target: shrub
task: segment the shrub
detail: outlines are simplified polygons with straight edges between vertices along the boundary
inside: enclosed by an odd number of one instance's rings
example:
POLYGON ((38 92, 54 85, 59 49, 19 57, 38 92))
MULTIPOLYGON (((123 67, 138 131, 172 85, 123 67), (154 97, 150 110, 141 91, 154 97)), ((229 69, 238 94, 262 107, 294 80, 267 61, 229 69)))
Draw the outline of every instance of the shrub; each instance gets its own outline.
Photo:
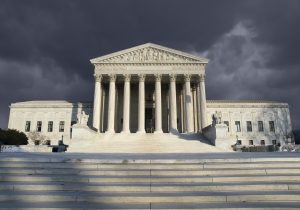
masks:
POLYGON ((26 135, 22 132, 12 129, 4 130, 0 128, 0 140, 1 144, 8 145, 27 145, 28 143, 28 139, 26 135))

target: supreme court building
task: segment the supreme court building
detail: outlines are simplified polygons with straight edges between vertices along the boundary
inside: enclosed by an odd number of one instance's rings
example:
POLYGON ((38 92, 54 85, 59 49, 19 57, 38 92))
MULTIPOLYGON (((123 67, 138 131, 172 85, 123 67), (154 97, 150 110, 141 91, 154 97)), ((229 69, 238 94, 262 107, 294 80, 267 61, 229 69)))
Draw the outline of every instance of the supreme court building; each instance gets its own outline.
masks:
POLYGON ((209 140, 212 145, 218 146, 216 142, 225 141, 233 142, 237 140, 246 145, 267 145, 287 142, 292 130, 288 104, 284 103, 266 101, 242 100, 233 101, 227 100, 207 100, 205 88, 205 70, 208 60, 203 58, 151 43, 142 45, 95 58, 90 60, 94 67, 94 77, 95 81, 94 98, 93 103, 87 103, 60 101, 32 101, 12 103, 10 109, 9 128, 14 128, 26 132, 40 132, 47 136, 52 143, 56 142, 62 135, 71 142, 73 138, 98 141, 106 136, 122 138, 125 134, 127 138, 139 136, 163 136, 169 138, 183 134, 197 136, 194 140, 201 139, 209 140))

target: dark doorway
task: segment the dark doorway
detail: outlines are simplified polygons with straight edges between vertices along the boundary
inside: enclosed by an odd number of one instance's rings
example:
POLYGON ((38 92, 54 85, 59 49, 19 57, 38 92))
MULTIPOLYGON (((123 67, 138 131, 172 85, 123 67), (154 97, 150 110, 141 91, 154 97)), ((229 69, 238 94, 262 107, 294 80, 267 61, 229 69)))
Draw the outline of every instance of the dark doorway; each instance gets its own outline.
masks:
POLYGON ((153 133, 154 131, 155 124, 154 123, 154 109, 152 108, 146 108, 145 111, 145 127, 146 133, 153 133))

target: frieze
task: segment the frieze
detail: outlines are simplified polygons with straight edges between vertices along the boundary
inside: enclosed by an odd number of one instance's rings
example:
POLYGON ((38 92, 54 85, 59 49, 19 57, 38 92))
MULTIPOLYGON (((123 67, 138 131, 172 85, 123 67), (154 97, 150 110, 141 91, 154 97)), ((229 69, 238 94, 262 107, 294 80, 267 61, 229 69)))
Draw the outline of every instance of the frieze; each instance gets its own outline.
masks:
POLYGON ((280 104, 268 104, 270 105, 264 104, 266 105, 260 104, 222 104, 224 105, 216 104, 208 104, 207 102, 207 108, 288 108, 288 106, 280 104))
POLYGON ((100 61, 102 63, 125 63, 146 62, 180 62, 178 63, 187 62, 199 62, 199 60, 198 60, 181 55, 180 55, 151 47, 145 47, 145 48, 134 50, 133 51, 111 57, 100 61))
POLYGON ((204 74, 204 68, 198 65, 185 65, 181 66, 177 65, 165 65, 161 66, 157 65, 138 65, 134 66, 130 65, 95 65, 95 74, 149 74, 150 71, 152 75, 153 74, 162 73, 162 72, 168 74, 204 74))

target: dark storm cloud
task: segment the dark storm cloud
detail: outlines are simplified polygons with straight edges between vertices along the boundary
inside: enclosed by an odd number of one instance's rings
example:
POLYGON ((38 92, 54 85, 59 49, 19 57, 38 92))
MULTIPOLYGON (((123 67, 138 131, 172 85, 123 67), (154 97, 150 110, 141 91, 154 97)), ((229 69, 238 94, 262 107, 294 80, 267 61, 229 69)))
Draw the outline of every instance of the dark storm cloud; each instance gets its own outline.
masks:
POLYGON ((255 1, 251 0, 245 1, 195 1, 191 0, 173 1, 166 0, 162 1, 125 0, 95 1, 58 0, 54 1, 6 1, 0 0, 0 127, 7 127, 8 105, 12 102, 26 100, 51 99, 82 100, 92 100, 93 88, 92 67, 89 63, 89 59, 108 53, 123 49, 147 42, 152 42, 181 50, 208 56, 212 63, 208 66, 207 83, 208 98, 264 98, 290 102, 295 126, 300 127, 300 121, 296 118, 300 113, 300 99, 296 97, 300 89, 298 83, 300 63, 299 59, 300 51, 299 41, 300 29, 299 1, 255 1), (220 93, 218 84, 226 87, 225 93, 220 93))

